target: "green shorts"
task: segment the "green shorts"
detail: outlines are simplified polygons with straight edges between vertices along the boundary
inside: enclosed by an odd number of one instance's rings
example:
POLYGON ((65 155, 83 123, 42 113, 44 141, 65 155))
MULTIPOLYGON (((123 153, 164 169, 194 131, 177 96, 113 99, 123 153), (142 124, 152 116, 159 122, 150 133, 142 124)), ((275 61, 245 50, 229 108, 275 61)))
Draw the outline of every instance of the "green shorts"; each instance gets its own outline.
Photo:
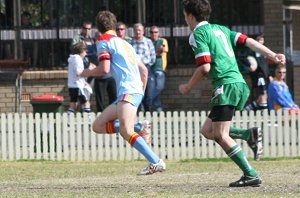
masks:
POLYGON ((232 84, 228 84, 222 85, 214 89, 211 100, 210 105, 213 106, 217 106, 230 105, 234 106, 236 110, 242 110, 244 107, 248 99, 249 95, 250 92, 248 87, 247 84, 243 83, 230 83, 232 84))

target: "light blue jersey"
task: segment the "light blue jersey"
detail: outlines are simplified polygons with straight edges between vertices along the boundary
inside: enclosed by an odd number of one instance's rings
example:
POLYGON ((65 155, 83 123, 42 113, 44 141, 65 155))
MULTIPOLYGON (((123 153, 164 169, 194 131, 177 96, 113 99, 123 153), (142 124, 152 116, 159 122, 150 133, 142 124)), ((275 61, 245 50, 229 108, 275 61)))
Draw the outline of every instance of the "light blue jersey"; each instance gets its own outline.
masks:
POLYGON ((124 40, 118 37, 114 31, 109 31, 100 36, 97 44, 97 48, 98 58, 100 62, 103 60, 110 60, 111 64, 111 73, 114 78, 116 82, 117 90, 117 96, 119 97, 125 94, 139 94, 144 95, 143 87, 143 83, 142 83, 138 66, 138 62, 140 62, 140 59, 130 44, 124 40))

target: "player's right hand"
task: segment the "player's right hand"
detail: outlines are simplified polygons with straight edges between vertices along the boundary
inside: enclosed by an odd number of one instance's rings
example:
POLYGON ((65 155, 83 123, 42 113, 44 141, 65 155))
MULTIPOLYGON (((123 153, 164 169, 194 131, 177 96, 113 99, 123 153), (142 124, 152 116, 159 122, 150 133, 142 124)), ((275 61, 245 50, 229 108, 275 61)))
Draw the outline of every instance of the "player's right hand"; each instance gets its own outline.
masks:
POLYGON ((91 63, 89 65, 89 69, 91 70, 96 68, 97 66, 95 64, 91 63))

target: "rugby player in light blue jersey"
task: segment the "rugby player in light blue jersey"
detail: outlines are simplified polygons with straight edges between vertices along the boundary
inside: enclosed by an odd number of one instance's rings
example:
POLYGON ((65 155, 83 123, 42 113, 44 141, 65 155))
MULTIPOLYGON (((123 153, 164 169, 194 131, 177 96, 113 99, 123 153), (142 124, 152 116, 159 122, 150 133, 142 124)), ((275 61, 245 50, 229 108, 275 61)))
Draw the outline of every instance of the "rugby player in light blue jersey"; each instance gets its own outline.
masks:
POLYGON ((114 14, 108 11, 100 11, 96 17, 96 26, 101 34, 98 40, 97 47, 98 58, 100 63, 96 68, 90 68, 83 71, 81 75, 85 77, 90 76, 100 76, 109 73, 110 71, 116 82, 117 90, 117 100, 106 108, 95 120, 92 126, 95 133, 116 133, 117 131, 113 122, 117 119, 119 120, 120 133, 125 140, 126 140, 136 149, 149 161, 149 165, 140 172, 139 175, 148 175, 157 172, 161 172, 166 169, 166 165, 163 160, 158 157, 151 149, 141 136, 140 134, 134 131, 134 124, 136 117, 137 109, 143 98, 145 89, 147 82, 148 72, 146 67, 141 61, 130 44, 116 35, 117 20, 114 14))

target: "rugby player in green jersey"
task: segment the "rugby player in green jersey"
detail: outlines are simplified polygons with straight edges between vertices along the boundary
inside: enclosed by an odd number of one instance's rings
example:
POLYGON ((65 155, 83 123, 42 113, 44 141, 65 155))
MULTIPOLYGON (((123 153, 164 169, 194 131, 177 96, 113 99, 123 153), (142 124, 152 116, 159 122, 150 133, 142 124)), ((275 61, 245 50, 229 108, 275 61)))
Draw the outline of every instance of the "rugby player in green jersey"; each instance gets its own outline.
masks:
MULTIPOLYGON (((220 145, 227 154, 243 172, 243 176, 238 180, 229 184, 230 187, 257 186, 261 186, 262 180, 255 169, 249 163, 242 149, 233 139, 243 139, 248 141, 251 137, 251 130, 230 128, 231 123, 235 110, 242 110, 244 107, 249 95, 249 89, 239 70, 233 49, 236 45, 244 45, 255 51, 260 53, 279 64, 285 64, 285 56, 282 54, 277 54, 272 51, 263 45, 243 34, 231 30, 226 27, 215 24, 207 23, 211 12, 211 7, 208 0, 182 0, 185 20, 192 32, 189 38, 189 42, 194 52, 197 67, 189 81, 185 84, 179 85, 179 91, 184 95, 189 93, 194 86, 208 74, 212 79, 212 85, 213 89, 211 101, 211 110, 200 132, 208 139, 213 140, 220 145)), ((261 138, 256 137, 256 144, 261 143, 261 138)))

